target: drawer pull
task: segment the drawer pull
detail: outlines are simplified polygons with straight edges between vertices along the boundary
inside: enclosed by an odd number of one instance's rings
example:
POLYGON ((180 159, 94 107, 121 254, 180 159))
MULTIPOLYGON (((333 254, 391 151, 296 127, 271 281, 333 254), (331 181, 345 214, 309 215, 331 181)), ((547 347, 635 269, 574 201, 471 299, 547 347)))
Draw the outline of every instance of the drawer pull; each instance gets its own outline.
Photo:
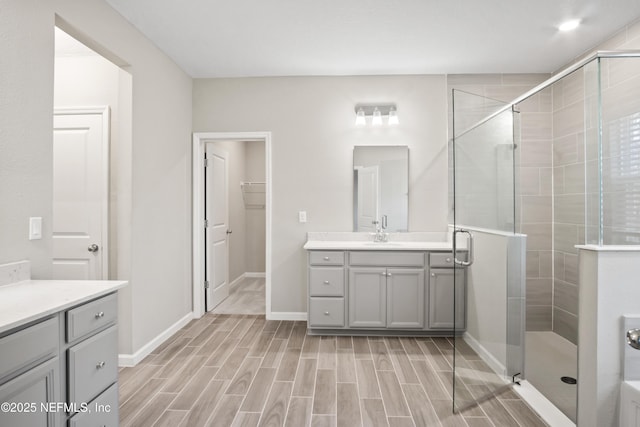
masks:
POLYGON ((100 318, 104 317, 105 313, 102 311, 101 311, 97 313, 96 312, 95 317, 96 319, 100 319, 100 318))
POLYGON ((96 369, 100 369, 104 368, 105 364, 106 364, 105 361, 102 361, 96 364, 96 369))
POLYGON ((436 277, 436 273, 431 273, 431 277, 436 277))
POLYGON ((330 315, 330 312, 329 311, 325 311, 324 314, 326 316, 330 315))
POLYGON ((450 258, 446 258, 446 262, 449 263, 453 262, 452 261, 452 259, 450 258))
POLYGON ((324 257, 323 258, 324 261, 329 261, 330 259, 330 257, 326 256, 324 257))
POLYGON ((330 283, 330 281, 326 280, 322 283, 325 285, 329 285, 330 283))

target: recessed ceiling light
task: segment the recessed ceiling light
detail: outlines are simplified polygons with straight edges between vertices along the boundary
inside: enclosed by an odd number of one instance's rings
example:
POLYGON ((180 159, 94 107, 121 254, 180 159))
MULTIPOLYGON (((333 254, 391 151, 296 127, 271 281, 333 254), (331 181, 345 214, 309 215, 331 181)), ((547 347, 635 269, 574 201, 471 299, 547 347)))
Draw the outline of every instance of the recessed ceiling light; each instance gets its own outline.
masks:
POLYGON ((560 31, 567 32, 565 31, 570 31, 576 29, 579 25, 581 20, 577 19, 573 19, 575 20, 570 20, 563 23, 558 27, 560 31))

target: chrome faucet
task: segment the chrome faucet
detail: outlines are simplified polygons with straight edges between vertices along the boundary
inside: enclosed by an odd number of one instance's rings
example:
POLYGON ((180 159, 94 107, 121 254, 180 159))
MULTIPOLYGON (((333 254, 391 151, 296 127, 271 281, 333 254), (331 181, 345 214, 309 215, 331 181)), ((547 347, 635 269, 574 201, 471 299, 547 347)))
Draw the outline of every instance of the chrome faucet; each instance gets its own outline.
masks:
POLYGON ((371 233, 374 242, 388 242, 388 234, 386 231, 382 231, 386 228, 386 216, 387 215, 383 216, 383 222, 382 227, 379 221, 372 221, 372 222, 376 227, 376 233, 371 233))

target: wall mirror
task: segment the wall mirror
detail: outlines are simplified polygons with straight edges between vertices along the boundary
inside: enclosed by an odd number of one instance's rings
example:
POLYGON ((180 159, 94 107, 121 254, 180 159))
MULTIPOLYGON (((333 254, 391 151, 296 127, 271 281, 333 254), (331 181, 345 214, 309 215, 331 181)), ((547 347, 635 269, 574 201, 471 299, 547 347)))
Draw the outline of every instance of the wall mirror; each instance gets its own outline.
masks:
POLYGON ((353 197, 354 209, 354 232, 375 232, 378 226, 386 232, 408 232, 408 180, 409 150, 408 146, 355 146, 353 156, 353 165, 354 193, 353 197))

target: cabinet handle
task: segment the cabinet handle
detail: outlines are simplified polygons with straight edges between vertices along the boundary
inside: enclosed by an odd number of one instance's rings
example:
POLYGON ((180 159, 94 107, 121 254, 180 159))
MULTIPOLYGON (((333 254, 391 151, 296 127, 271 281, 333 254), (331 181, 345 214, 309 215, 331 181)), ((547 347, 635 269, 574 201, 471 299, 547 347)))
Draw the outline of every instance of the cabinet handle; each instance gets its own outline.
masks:
POLYGON ((98 319, 99 319, 103 317, 104 317, 104 312, 102 311, 100 312, 95 314, 95 318, 98 319))
POLYGON ((452 261, 452 259, 450 258, 446 258, 446 262, 449 263, 453 262, 452 261))
POLYGON ((326 280, 322 283, 325 285, 329 285, 330 283, 330 281, 326 280))
POLYGON ((322 258, 326 261, 329 261, 330 259, 330 257, 326 256, 322 258))
POLYGON ((382 272, 381 275, 385 277, 387 276, 387 273, 386 272, 382 272))
POLYGON ((104 368, 105 364, 106 364, 105 361, 102 361, 96 364, 96 369, 100 369, 104 368))
POLYGON ((331 314, 330 313, 329 311, 325 311, 324 314, 325 315, 327 316, 331 314))
POLYGON ((388 274, 385 276, 390 277, 393 275, 391 273, 386 273, 388 274))
POLYGON ((431 273, 431 277, 436 277, 436 273, 431 273))

